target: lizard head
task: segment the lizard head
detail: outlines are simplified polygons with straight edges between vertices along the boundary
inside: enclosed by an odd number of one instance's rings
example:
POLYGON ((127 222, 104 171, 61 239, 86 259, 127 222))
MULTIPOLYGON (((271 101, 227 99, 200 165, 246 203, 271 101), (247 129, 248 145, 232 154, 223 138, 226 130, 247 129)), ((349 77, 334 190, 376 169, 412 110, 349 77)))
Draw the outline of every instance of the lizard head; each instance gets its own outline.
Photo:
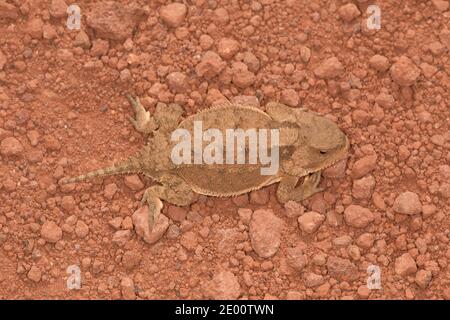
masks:
POLYGON ((293 175, 303 175, 321 170, 326 168, 345 158, 349 148, 349 140, 341 129, 332 121, 319 115, 308 112, 301 112, 301 114, 297 114, 298 138, 291 149, 291 153, 288 160, 283 161, 283 154, 281 155, 284 169, 286 173, 293 175))

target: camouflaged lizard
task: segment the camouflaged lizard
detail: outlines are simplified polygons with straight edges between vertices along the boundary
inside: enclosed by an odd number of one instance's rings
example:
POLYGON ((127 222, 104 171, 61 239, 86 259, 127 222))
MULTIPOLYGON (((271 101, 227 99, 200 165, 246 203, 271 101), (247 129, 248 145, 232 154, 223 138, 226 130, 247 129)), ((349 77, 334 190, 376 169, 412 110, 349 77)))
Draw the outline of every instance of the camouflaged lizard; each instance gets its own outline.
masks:
POLYGON ((148 142, 139 153, 114 165, 72 178, 63 180, 62 183, 73 183, 96 177, 117 174, 139 173, 147 176, 159 183, 146 188, 141 202, 149 206, 149 223, 152 227, 163 206, 161 199, 178 206, 186 206, 195 201, 195 193, 211 196, 222 197, 236 196, 279 182, 276 195, 279 202, 284 203, 291 200, 301 201, 323 190, 319 185, 322 170, 334 164, 347 156, 349 142, 346 136, 335 123, 324 117, 302 108, 291 108, 279 103, 267 103, 265 112, 255 107, 230 103, 207 109, 186 118, 182 118, 183 110, 179 105, 158 103, 153 116, 142 106, 138 98, 128 97, 137 116, 129 118, 135 129, 148 136, 148 142), (240 128, 244 130, 252 128, 279 128, 279 169, 274 175, 261 175, 261 164, 176 164, 172 161, 171 154, 175 142, 171 138, 172 132, 178 128, 183 128, 192 133, 194 121, 202 121, 203 129, 215 128, 224 132, 227 128, 240 128), (303 182, 298 183, 303 176, 303 182))

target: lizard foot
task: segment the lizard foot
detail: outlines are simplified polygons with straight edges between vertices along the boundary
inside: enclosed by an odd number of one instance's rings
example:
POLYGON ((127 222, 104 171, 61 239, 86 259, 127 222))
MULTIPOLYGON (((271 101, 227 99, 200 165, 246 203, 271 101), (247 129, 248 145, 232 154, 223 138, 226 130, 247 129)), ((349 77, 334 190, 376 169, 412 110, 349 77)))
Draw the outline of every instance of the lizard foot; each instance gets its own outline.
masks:
POLYGON ((190 204, 194 201, 194 194, 187 184, 179 177, 171 175, 164 175, 158 180, 163 185, 154 185, 147 188, 144 193, 142 199, 142 203, 143 205, 147 204, 149 208, 149 226, 151 231, 154 225, 157 220, 163 206, 163 202, 160 200, 164 200, 173 205, 182 206, 186 206, 190 204))
POLYGON ((305 176, 303 182, 300 186, 296 187, 299 177, 285 177, 281 180, 277 190, 277 198, 281 203, 285 203, 290 200, 297 201, 302 201, 307 198, 315 194, 324 190, 324 188, 319 187, 321 176, 321 171, 315 172, 309 175, 305 176))
POLYGON ((135 118, 129 116, 128 118, 133 125, 136 130, 142 133, 148 134, 156 129, 156 125, 154 120, 151 116, 149 112, 145 110, 145 109, 140 102, 139 98, 134 98, 128 95, 128 99, 134 110, 136 115, 135 118))
POLYGON ((316 193, 321 192, 325 189, 320 187, 319 188, 319 184, 321 179, 321 172, 319 171, 320 172, 315 172, 305 177, 303 182, 301 186, 302 191, 303 189, 302 195, 302 199, 300 200, 303 200, 315 194, 316 193))
POLYGON ((152 231, 154 225, 158 218, 160 213, 163 206, 163 204, 159 197, 156 196, 152 187, 150 187, 145 190, 141 202, 142 206, 147 204, 149 208, 149 213, 148 222, 150 231, 152 231))

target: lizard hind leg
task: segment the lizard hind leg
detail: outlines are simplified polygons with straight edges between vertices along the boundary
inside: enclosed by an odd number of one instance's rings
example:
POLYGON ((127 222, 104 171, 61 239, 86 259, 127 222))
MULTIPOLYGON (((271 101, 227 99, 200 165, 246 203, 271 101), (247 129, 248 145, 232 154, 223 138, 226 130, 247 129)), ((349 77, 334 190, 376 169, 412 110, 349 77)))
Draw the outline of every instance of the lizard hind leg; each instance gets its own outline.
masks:
POLYGON ((147 204, 149 207, 149 227, 151 231, 154 225, 157 220, 163 206, 162 200, 164 200, 171 204, 179 206, 186 206, 191 204, 194 200, 194 193, 190 187, 179 177, 172 175, 164 175, 159 181, 162 185, 154 185, 146 189, 142 198, 142 205, 147 204))
POLYGON ((148 134, 154 131, 157 127, 156 122, 150 114, 150 112, 145 110, 140 101, 138 97, 134 98, 129 95, 127 97, 135 112, 135 118, 130 116, 128 117, 130 121, 136 130, 144 134, 148 134))

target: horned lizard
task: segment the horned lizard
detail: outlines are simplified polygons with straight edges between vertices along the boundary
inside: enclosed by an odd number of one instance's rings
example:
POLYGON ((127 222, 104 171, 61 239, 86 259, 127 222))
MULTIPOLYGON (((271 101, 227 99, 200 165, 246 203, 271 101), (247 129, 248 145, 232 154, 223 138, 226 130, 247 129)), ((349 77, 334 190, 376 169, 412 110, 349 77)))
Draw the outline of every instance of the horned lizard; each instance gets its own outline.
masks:
POLYGON ((72 178, 62 180, 61 183, 73 183, 96 177, 115 174, 140 173, 150 177, 158 183, 147 188, 142 196, 142 205, 149 205, 149 226, 153 226, 163 206, 161 199, 178 206, 186 206, 195 201, 195 193, 211 196, 222 197, 237 196, 279 182, 276 195, 279 202, 284 203, 291 200, 301 201, 324 189, 319 186, 322 170, 346 157, 349 146, 349 142, 346 136, 333 121, 302 108, 291 108, 279 103, 271 102, 266 105, 266 112, 254 107, 230 103, 211 108, 182 119, 183 110, 179 105, 158 103, 154 115, 144 109, 139 100, 128 96, 136 114, 135 118, 128 117, 136 130, 146 135, 148 142, 138 154, 105 168, 72 178), (193 121, 202 121, 204 129, 217 128, 222 131, 228 128, 240 128, 244 130, 251 128, 279 128, 279 170, 273 175, 261 175, 260 170, 261 164, 174 164, 170 156, 174 143, 171 138, 172 132, 178 128, 184 128, 192 132, 193 121), (303 176, 303 182, 297 185, 303 176))

